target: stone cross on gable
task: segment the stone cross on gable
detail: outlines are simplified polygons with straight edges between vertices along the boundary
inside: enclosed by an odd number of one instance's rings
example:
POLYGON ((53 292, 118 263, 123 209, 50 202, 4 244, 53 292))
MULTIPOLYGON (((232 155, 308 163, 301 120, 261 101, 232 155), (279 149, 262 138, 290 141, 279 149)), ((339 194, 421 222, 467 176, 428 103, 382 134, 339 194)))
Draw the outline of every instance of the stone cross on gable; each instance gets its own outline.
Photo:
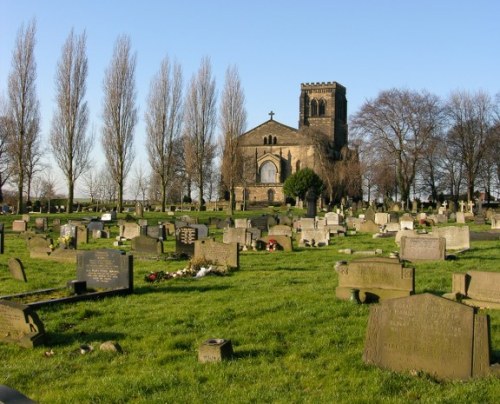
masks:
POLYGON ((459 203, 460 205, 461 212, 464 212, 465 202, 461 200, 459 203))
POLYGON ((469 212, 472 213, 473 211, 474 203, 472 200, 468 202, 469 212))
POLYGON ((269 114, 270 118, 270 120, 273 120, 273 116, 276 114, 271 110, 269 114))

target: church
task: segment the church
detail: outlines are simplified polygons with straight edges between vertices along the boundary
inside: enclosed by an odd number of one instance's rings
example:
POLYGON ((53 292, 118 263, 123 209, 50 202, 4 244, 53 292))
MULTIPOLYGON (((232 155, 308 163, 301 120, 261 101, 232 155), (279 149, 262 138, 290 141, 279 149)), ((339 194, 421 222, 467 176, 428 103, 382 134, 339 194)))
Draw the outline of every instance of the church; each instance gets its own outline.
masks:
POLYGON ((283 124, 273 119, 273 112, 269 113, 270 119, 258 126, 241 135, 238 141, 238 154, 242 162, 241 167, 240 181, 235 188, 235 198, 237 203, 252 204, 262 204, 285 203, 286 198, 283 192, 283 184, 288 177, 303 168, 309 167, 321 176, 320 172, 325 168, 321 166, 318 145, 318 135, 327 140, 329 151, 327 158, 331 160, 339 159, 343 148, 348 145, 347 120, 347 109, 346 88, 335 81, 324 83, 302 83, 299 102, 299 116, 298 129, 283 124))

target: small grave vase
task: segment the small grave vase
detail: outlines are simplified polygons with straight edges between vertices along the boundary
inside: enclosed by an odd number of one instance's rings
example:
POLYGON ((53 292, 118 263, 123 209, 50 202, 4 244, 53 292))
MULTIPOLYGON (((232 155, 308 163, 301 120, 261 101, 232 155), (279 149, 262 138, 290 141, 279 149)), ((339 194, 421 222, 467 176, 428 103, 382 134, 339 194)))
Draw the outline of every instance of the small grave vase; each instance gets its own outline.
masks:
POLYGON ((349 300, 349 301, 354 304, 361 304, 361 301, 359 295, 359 289, 351 289, 351 294, 349 300))

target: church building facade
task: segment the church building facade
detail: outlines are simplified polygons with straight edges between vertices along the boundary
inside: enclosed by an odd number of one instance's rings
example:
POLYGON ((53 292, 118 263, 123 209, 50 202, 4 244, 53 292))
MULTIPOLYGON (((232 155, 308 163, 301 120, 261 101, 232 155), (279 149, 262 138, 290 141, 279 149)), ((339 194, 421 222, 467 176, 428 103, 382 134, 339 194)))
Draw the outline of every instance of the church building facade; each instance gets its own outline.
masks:
POLYGON ((237 203, 284 203, 286 198, 283 192, 283 184, 288 177, 303 168, 309 167, 319 174, 320 169, 317 142, 317 134, 324 136, 328 139, 331 151, 329 158, 334 159, 339 158, 341 149, 348 144, 347 125, 347 103, 345 87, 335 82, 309 83, 301 84, 301 89, 299 105, 299 120, 298 129, 287 126, 273 119, 273 115, 271 111, 269 120, 243 134, 238 141, 238 154, 241 161, 241 180, 235 188, 235 195, 237 203))

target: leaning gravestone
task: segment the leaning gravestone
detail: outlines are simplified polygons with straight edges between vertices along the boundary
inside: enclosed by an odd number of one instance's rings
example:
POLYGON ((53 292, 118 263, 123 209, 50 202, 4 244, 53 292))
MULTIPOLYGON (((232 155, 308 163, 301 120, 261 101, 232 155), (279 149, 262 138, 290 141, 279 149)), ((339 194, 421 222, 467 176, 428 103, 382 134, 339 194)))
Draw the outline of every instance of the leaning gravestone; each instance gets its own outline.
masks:
POLYGON ((13 257, 9 259, 8 264, 9 270, 11 275, 13 279, 19 280, 25 282, 27 282, 27 280, 25 272, 24 267, 20 259, 13 257))
POLYGON ((463 303, 475 307, 495 309, 500 309, 500 272, 469 271, 466 273, 454 273, 452 276, 452 293, 443 295, 445 297, 459 300, 463 303))
POLYGON ((403 260, 413 261, 424 260, 445 260, 446 239, 442 237, 432 237, 424 236, 410 237, 404 236, 401 238, 400 253, 400 258, 403 260))
POLYGON ((380 230, 380 226, 377 224, 372 220, 366 220, 359 223, 357 229, 359 232, 374 233, 378 233, 380 230))
POLYGON ((487 316, 475 314, 474 308, 426 293, 403 298, 387 300, 378 305, 371 306, 367 328, 363 360, 367 363, 398 372, 408 372, 423 371, 439 379, 466 379, 488 375, 491 371, 490 366, 490 352, 489 325, 487 316))
POLYGON ((77 257, 77 281, 86 281, 88 288, 101 288, 110 290, 119 289, 126 289, 131 293, 133 290, 133 256, 127 255, 123 251, 110 249, 103 249, 99 250, 79 251, 77 257))
POLYGON ((191 224, 188 226, 197 229, 198 239, 200 239, 207 238, 209 234, 209 227, 204 224, 191 224))
POLYGON ((194 246, 194 259, 201 259, 209 261, 215 265, 239 269, 239 249, 237 243, 225 244, 209 239, 195 241, 194 246))
POLYGON ((3 300, 0 303, 0 342, 14 343, 27 348, 31 348, 43 344, 45 337, 45 333, 44 326, 34 309, 28 306, 14 302, 3 300))
POLYGON ((336 289, 336 297, 343 300, 350 300, 353 290, 359 291, 359 298, 361 302, 375 302, 395 298, 408 296, 414 294, 415 288, 414 268, 406 268, 397 260, 389 258, 364 258, 341 264, 336 266, 336 271, 338 274, 338 286, 336 289))
POLYGON ((176 239, 176 253, 181 254, 185 254, 190 257, 194 255, 194 243, 198 238, 198 229, 186 226, 184 227, 180 227, 177 232, 176 239))

